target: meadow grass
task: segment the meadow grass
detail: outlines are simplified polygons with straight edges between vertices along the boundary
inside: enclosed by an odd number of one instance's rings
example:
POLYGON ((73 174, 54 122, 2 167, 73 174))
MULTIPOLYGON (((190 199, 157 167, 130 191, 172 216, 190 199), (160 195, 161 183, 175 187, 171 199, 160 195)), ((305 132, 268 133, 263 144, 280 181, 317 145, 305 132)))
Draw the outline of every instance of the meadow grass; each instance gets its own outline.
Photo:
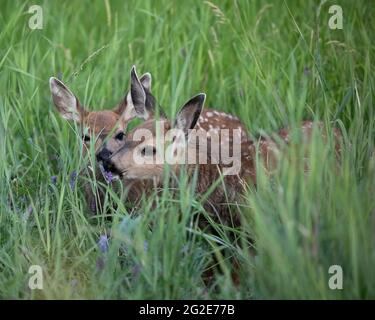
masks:
POLYGON ((264 299, 270 298, 343 299, 375 298, 375 247, 374 66, 374 25, 370 22, 375 14, 375 7, 368 1, 157 1, 15 1, 1 2, 0 30, 0 297, 28 299, 82 298, 167 299, 207 298, 264 299), (134 63, 140 73, 150 71, 153 77, 153 93, 169 116, 173 116, 187 99, 199 92, 207 93, 206 105, 230 112, 240 117, 252 134, 273 132, 285 125, 296 126, 303 119, 322 120, 329 127, 336 126, 342 129, 344 140, 342 158, 338 167, 332 151, 332 139, 323 142, 317 134, 310 145, 309 174, 305 174, 299 140, 287 150, 279 169, 269 178, 259 165, 257 188, 250 188, 241 210, 243 225, 238 231, 239 243, 232 243, 229 228, 213 223, 216 232, 212 234, 198 228, 195 217, 205 213, 192 185, 183 177, 176 196, 166 187, 161 196, 145 198, 140 208, 133 208, 108 188, 105 206, 112 218, 89 216, 82 190, 83 177, 73 178, 85 164, 75 126, 61 119, 51 101, 48 78, 59 74, 84 105, 93 110, 115 107, 129 87, 129 70, 134 63), (31 30, 28 26, 28 7, 37 3, 43 7, 43 30, 31 30), (343 30, 330 30, 328 8, 333 4, 341 4, 344 16, 343 30), (28 269, 32 264, 43 267, 44 290, 30 290, 28 269), (328 285, 330 265, 340 265, 343 270, 343 290, 331 290, 328 285), (203 271, 212 264, 214 256, 218 267, 214 281, 207 287, 201 277, 203 271), (230 259, 234 257, 240 262, 241 275, 239 287, 232 284, 230 259), (98 244, 99 237, 110 233, 109 241, 98 244), (252 254, 245 246, 255 246, 252 254), (152 199, 158 202, 156 207, 151 206, 152 199))

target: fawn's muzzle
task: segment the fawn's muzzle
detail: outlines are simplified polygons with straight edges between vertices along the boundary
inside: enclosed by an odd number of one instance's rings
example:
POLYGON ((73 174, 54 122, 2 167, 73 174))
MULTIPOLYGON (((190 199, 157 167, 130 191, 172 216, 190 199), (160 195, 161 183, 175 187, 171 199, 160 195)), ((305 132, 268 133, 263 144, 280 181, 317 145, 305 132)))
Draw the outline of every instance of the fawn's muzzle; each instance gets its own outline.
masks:
POLYGON ((109 183, 118 179, 121 177, 121 173, 120 172, 115 166, 112 162, 110 158, 107 158, 107 159, 99 161, 98 164, 100 170, 105 180, 109 183))
POLYGON ((112 154, 113 153, 106 148, 104 148, 97 154, 96 158, 97 156, 97 161, 101 161, 105 162, 105 161, 109 160, 109 159, 112 154))
POLYGON ((121 173, 115 165, 110 158, 108 158, 104 160, 101 160, 101 165, 106 173, 111 173, 113 175, 121 176, 121 173))
POLYGON ((107 182, 111 182, 115 179, 119 178, 120 174, 119 170, 116 168, 111 159, 112 153, 111 151, 104 147, 96 156, 100 170, 103 176, 107 182))

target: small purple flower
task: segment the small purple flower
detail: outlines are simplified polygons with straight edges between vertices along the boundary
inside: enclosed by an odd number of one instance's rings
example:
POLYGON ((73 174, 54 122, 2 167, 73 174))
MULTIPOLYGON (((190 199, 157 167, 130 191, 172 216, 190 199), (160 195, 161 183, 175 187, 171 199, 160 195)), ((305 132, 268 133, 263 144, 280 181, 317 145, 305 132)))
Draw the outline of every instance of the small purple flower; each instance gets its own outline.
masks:
POLYGON ((107 235, 101 235, 99 240, 98 243, 99 248, 102 253, 104 253, 108 251, 109 245, 109 241, 107 235))
POLYGON ((54 185, 58 184, 57 183, 57 176, 51 176, 51 183, 54 185))
POLYGON ((75 171, 73 171, 70 176, 70 185, 71 189, 74 189, 76 181, 77 176, 77 172, 75 171))
POLYGON ((105 171, 105 178, 108 183, 111 183, 114 177, 113 176, 112 172, 108 171, 105 171))

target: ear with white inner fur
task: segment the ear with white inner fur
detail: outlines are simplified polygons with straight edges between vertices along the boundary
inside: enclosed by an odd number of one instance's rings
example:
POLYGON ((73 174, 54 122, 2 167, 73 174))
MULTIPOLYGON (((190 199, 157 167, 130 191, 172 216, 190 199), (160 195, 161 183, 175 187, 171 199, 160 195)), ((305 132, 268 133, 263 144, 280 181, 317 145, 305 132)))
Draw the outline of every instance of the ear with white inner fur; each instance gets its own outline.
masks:
POLYGON ((50 83, 50 88, 54 104, 62 117, 67 120, 72 120, 78 122, 82 122, 82 116, 85 110, 80 106, 79 102, 73 93, 59 80, 57 78, 51 77, 49 81, 50 83))
POLYGON ((145 73, 139 79, 145 91, 149 91, 147 92, 151 93, 151 90, 152 78, 150 73, 145 73))
MULTIPOLYGON (((130 91, 121 102, 113 111, 118 114, 123 116, 123 120, 128 121, 129 121, 136 117, 137 115, 134 109, 132 102, 129 106, 128 101, 128 100, 132 98, 128 97, 130 96, 130 91)), ((151 94, 151 88, 152 78, 150 73, 146 73, 141 76, 140 81, 146 94, 151 94)))
POLYGON ((146 109, 146 94, 144 89, 137 75, 135 66, 133 66, 131 70, 131 83, 130 94, 128 97, 128 105, 132 104, 136 113, 138 117, 142 118, 146 121, 149 117, 148 113, 146 109))
POLYGON ((186 137, 188 135, 189 129, 193 129, 198 121, 205 101, 206 95, 207 94, 201 93, 192 98, 187 102, 184 105, 178 113, 175 122, 174 127, 183 131, 186 137))
POLYGON ((151 92, 150 94, 151 86, 151 76, 148 72, 142 76, 140 81, 137 75, 136 70, 134 65, 131 70, 131 87, 129 92, 126 97, 126 107, 122 115, 122 120, 127 122, 136 117, 146 120, 150 118, 152 115, 153 104, 147 102, 147 94, 149 97, 149 101, 151 98, 151 92))

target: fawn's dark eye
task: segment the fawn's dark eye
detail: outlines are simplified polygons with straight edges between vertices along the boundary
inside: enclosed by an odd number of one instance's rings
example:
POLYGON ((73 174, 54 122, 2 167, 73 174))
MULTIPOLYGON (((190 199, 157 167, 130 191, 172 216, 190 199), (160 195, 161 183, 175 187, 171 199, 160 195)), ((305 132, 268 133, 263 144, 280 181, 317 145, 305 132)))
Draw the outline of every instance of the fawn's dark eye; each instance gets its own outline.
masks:
POLYGON ((83 138, 84 142, 89 142, 90 140, 90 136, 86 135, 84 135, 83 138))
POLYGON ((119 133, 115 136, 116 141, 117 140, 122 141, 123 140, 125 135, 124 132, 121 132, 119 133))
POLYGON ((156 148, 151 146, 147 146, 143 148, 141 152, 142 156, 147 156, 145 155, 149 156, 157 154, 156 153, 156 148))

